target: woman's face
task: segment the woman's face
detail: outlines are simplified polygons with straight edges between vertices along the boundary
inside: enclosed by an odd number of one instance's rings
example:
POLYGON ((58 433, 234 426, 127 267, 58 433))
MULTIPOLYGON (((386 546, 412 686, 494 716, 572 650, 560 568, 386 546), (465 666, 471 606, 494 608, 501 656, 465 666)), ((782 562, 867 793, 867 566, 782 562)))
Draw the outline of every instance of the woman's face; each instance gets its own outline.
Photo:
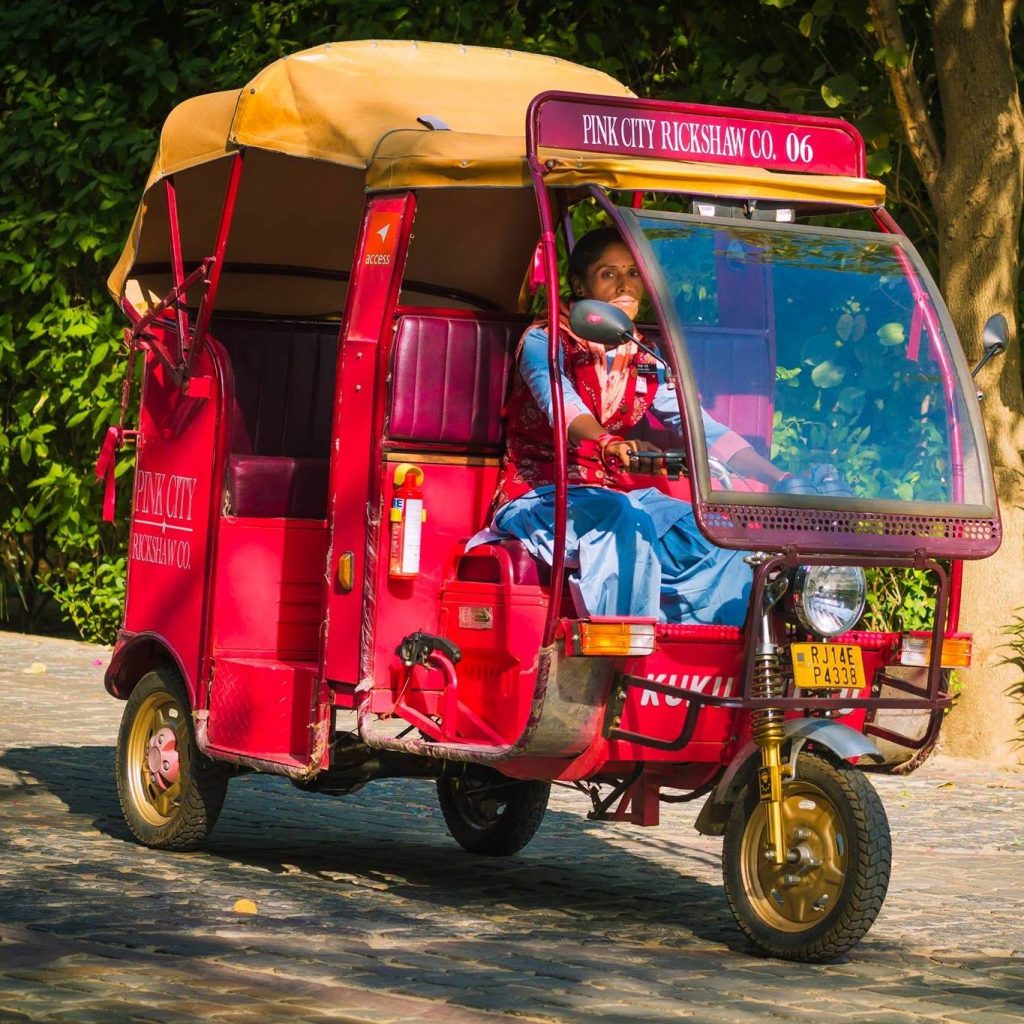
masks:
POLYGON ((631 319, 635 320, 644 291, 639 271, 626 246, 620 242, 613 242, 607 246, 588 268, 583 279, 576 278, 573 283, 576 297, 595 299, 614 304, 623 310, 631 319))

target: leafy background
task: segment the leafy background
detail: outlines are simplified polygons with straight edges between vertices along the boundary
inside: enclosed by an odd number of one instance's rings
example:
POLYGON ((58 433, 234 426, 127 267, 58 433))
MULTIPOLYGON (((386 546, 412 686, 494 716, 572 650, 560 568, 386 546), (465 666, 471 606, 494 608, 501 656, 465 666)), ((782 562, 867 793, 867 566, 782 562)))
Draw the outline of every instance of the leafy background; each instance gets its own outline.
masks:
MULTIPOLYGON (((909 157, 905 159, 882 65, 898 58, 876 48, 860 0, 742 0, 729 6, 696 0, 686 4, 593 0, 415 2, 332 0, 242 3, 100 0, 90 3, 23 1, 0 8, 0 429, 0 620, 25 628, 71 627, 87 639, 111 639, 119 620, 123 589, 125 528, 100 522, 101 495, 91 469, 104 429, 117 419, 123 365, 122 320, 103 284, 126 236, 164 117, 174 104, 197 93, 241 86, 262 66, 286 53, 334 39, 417 38, 516 48, 554 54, 608 70, 642 95, 844 115, 858 125, 868 141, 870 170, 885 177, 899 218, 932 265, 934 221, 909 157)), ((911 40, 927 35, 928 5, 909 2, 902 12, 911 40)), ((927 79, 929 54, 924 45, 918 58, 927 79)))

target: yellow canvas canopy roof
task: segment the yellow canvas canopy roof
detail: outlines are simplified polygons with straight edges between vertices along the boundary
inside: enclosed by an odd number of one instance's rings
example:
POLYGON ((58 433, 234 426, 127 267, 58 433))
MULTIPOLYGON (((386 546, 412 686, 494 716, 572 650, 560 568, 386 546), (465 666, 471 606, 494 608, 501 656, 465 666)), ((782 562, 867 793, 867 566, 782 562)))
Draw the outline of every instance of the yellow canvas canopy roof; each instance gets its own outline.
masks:
MULTIPOLYGON (((310 316, 339 314, 366 190, 416 189, 419 195, 415 236, 406 276, 430 288, 454 287, 501 307, 514 307, 520 278, 540 231, 526 163, 525 120, 528 103, 542 91, 561 90, 594 95, 630 96, 629 90, 607 74, 548 56, 459 45, 404 41, 362 41, 327 44, 283 58, 266 68, 241 89, 200 96, 182 103, 168 116, 129 239, 107 285, 142 310, 170 291, 168 220, 163 188, 153 187, 173 174, 186 267, 211 254, 232 153, 245 148, 246 158, 217 306, 226 310, 310 316)), ((843 204, 874 205, 882 201, 883 187, 872 181, 554 150, 550 183, 570 186, 592 181, 610 188, 667 189, 711 194, 802 199, 843 204)))

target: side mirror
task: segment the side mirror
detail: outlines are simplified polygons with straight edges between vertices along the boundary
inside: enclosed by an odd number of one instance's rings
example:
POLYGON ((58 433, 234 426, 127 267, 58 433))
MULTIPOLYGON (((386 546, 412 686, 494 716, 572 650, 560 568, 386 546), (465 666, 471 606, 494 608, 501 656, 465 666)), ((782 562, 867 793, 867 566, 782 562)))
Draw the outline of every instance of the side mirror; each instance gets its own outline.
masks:
POLYGON ((988 319, 983 330, 983 339, 984 353, 981 359, 972 372, 972 377, 975 377, 990 359, 1003 353, 1007 347, 1009 330, 1005 316, 998 312, 988 319))
POLYGON ((635 328, 632 320, 620 309, 614 305, 596 300, 580 300, 575 303, 570 313, 570 327, 575 334, 586 340, 612 346, 631 339, 635 328))

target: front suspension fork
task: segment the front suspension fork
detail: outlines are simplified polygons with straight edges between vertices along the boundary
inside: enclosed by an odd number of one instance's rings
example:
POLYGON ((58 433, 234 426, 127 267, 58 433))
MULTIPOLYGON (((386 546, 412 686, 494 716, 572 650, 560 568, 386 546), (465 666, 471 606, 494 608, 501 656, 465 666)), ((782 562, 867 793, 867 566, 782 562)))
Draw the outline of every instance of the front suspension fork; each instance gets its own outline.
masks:
MULTIPOLYGON (((758 772, 759 797, 765 806, 767 821, 768 843, 765 856, 770 857, 776 865, 786 864, 788 854, 784 834, 782 800, 783 781, 792 774, 791 766, 782 764, 783 727, 784 715, 782 709, 767 707, 752 712, 753 737, 761 752, 761 766, 758 772)), ((765 592, 765 606, 761 619, 757 648, 754 659, 751 693, 753 697, 763 699, 779 698, 785 696, 786 676, 783 665, 783 648, 775 643, 771 610, 786 588, 783 576, 776 587, 769 586, 765 592)))

